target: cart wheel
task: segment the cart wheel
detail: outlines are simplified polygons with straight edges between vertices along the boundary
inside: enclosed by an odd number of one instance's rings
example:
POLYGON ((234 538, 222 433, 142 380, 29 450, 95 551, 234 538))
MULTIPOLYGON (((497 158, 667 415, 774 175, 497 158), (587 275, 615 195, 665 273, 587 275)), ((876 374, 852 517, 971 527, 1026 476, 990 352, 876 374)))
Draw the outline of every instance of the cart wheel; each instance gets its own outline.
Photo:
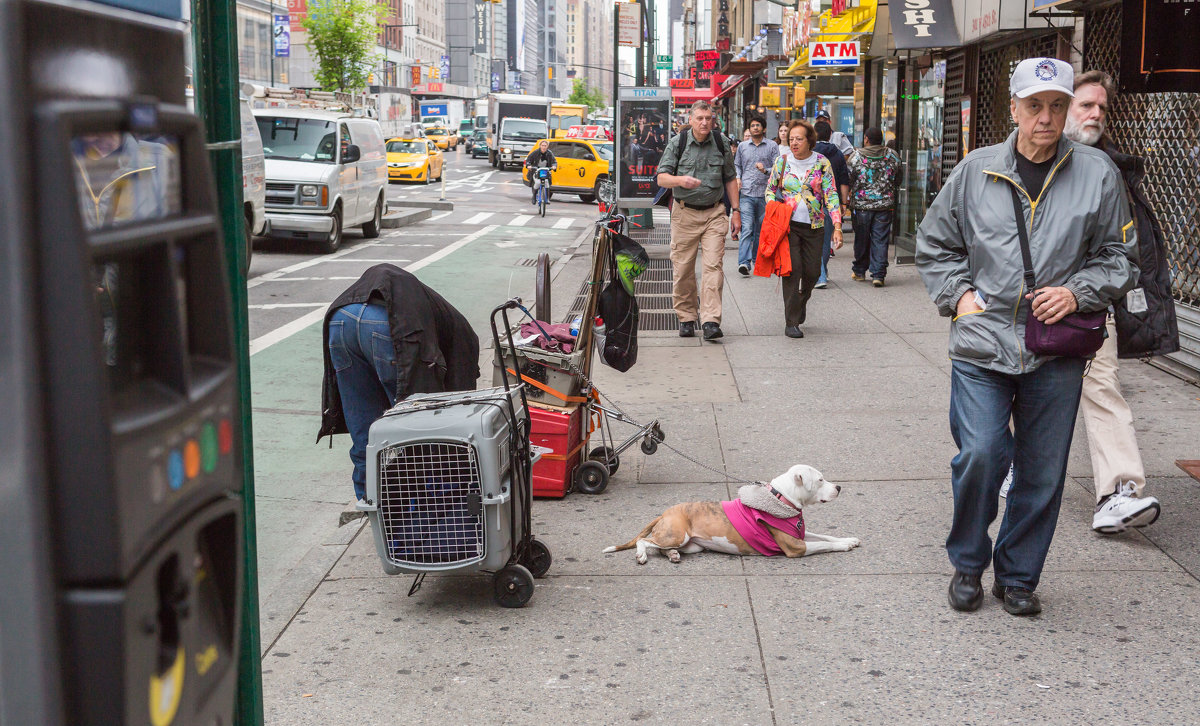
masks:
POLYGON ((606 465, 609 475, 613 475, 618 471, 620 463, 619 456, 613 452, 610 448, 602 446, 591 450, 588 455, 589 460, 601 462, 606 465))
POLYGON ((521 564, 509 564, 494 575, 494 596, 496 601, 500 606, 512 608, 524 606, 531 598, 534 591, 534 578, 530 571, 521 564))
POLYGON ((535 314, 538 320, 549 321, 551 317, 551 265, 548 253, 540 253, 537 259, 535 281, 535 314))
POLYGON ((550 568, 552 561, 551 553, 548 547, 542 541, 532 538, 529 545, 529 549, 527 553, 526 561, 523 563, 535 578, 542 578, 550 568))
POLYGON ((581 463, 576 470, 574 477, 574 486, 576 490, 588 494, 600 494, 606 489, 609 479, 608 467, 597 461, 587 461, 581 463))
POLYGON ((649 435, 642 440, 640 448, 645 455, 652 455, 657 451, 658 445, 657 441, 649 435))

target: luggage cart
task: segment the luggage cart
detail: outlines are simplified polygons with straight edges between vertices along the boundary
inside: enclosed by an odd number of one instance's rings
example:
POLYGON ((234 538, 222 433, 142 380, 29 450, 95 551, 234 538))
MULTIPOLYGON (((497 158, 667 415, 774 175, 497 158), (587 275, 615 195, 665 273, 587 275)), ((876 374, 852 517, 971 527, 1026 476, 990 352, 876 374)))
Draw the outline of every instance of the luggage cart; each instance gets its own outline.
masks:
MULTIPOLYGON (((640 442, 642 452, 652 456, 666 437, 658 418, 644 424, 636 421, 600 392, 590 378, 593 353, 596 343, 594 324, 597 308, 597 297, 606 280, 608 254, 612 254, 609 233, 620 232, 626 220, 609 205, 604 216, 597 220, 593 246, 588 291, 575 348, 570 355, 523 348, 513 344, 512 327, 507 340, 508 348, 497 347, 496 366, 538 391, 538 398, 544 402, 560 401, 564 404, 578 404, 584 408, 585 425, 579 445, 562 454, 545 453, 542 458, 571 461, 580 450, 588 451, 570 475, 573 490, 588 494, 598 494, 604 491, 620 464, 619 455, 640 442), (613 430, 614 423, 632 426, 634 431, 618 444, 613 430), (592 435, 599 431, 601 445, 588 450, 592 435)), ((548 301, 540 299, 544 286, 539 284, 535 311, 549 310, 548 301)), ((518 302, 516 306, 532 320, 536 320, 533 314, 518 302)))
MULTIPOLYGON (((408 595, 414 595, 428 572, 472 570, 494 573, 493 592, 496 602, 503 607, 522 607, 533 596, 534 580, 548 572, 552 559, 549 548, 531 535, 531 471, 538 455, 531 453, 529 441, 530 420, 523 386, 504 377, 504 386, 476 391, 414 395, 400 402, 371 425, 367 449, 366 509, 383 569, 389 574, 416 574, 408 595)), ((494 343, 500 347, 495 317, 500 314, 508 331, 508 311, 520 302, 511 300, 492 311, 491 322, 494 343)))

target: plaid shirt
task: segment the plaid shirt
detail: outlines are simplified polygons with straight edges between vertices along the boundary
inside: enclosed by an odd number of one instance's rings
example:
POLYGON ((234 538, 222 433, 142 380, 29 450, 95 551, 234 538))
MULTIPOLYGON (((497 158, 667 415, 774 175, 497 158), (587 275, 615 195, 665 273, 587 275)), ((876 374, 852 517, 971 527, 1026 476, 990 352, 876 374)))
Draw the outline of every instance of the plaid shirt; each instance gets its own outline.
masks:
POLYGON ((777 142, 764 138, 763 142, 757 145, 750 141, 743 141, 739 144, 734 159, 735 172, 741 183, 740 195, 744 196, 763 197, 772 166, 779 155, 779 148, 777 142), (754 165, 762 161, 765 171, 761 172, 754 165))

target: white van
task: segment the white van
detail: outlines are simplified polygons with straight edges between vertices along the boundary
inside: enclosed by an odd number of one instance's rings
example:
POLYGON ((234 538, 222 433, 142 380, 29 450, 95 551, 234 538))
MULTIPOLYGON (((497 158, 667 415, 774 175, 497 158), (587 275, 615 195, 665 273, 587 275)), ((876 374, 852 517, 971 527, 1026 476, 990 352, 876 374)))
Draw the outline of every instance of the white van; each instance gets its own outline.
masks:
POLYGON ((333 252, 340 247, 344 228, 361 225, 363 236, 370 238, 379 237, 386 206, 387 167, 382 129, 377 121, 344 113, 303 109, 262 108, 254 111, 263 146, 266 170, 266 213, 270 237, 318 240, 324 252, 333 252))
MULTIPOLYGON (((241 141, 243 178, 243 194, 245 235, 249 244, 252 237, 264 234, 266 230, 265 203, 265 166, 263 149, 258 127, 248 100, 244 98, 240 100, 241 141)), ((251 249, 248 243, 247 258, 249 259, 251 249)))

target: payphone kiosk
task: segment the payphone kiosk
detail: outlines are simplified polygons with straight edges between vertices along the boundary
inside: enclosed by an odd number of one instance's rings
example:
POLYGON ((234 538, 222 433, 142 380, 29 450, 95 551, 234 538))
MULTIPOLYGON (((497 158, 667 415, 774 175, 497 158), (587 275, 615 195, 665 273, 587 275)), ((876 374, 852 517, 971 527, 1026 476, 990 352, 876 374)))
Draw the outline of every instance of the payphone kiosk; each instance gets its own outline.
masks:
MULTIPOLYGON (((51 723, 78 724, 223 725, 233 723, 238 659, 243 418, 238 395, 229 293, 215 194, 201 122, 185 108, 184 25, 176 19, 136 11, 163 7, 152 0, 130 0, 121 8, 86 2, 5 4, 7 18, 17 18, 24 47, 9 90, 24 103, 8 105, 0 113, 25 115, 22 123, 3 126, 27 130, 21 153, 29 173, 26 238, 1 244, 27 244, 28 289, 35 299, 27 331, 37 362, 37 390, 29 396, 39 412, 22 423, 41 428, 39 475, 15 483, 35 489, 50 549, 40 561, 52 600, 37 615, 52 620, 59 697, 51 723)), ((4 558, 5 574, 23 565, 4 558)), ((19 724, 21 710, 9 707, 8 714, 19 724)), ((20 614, 5 611, 6 627, 20 614)))

